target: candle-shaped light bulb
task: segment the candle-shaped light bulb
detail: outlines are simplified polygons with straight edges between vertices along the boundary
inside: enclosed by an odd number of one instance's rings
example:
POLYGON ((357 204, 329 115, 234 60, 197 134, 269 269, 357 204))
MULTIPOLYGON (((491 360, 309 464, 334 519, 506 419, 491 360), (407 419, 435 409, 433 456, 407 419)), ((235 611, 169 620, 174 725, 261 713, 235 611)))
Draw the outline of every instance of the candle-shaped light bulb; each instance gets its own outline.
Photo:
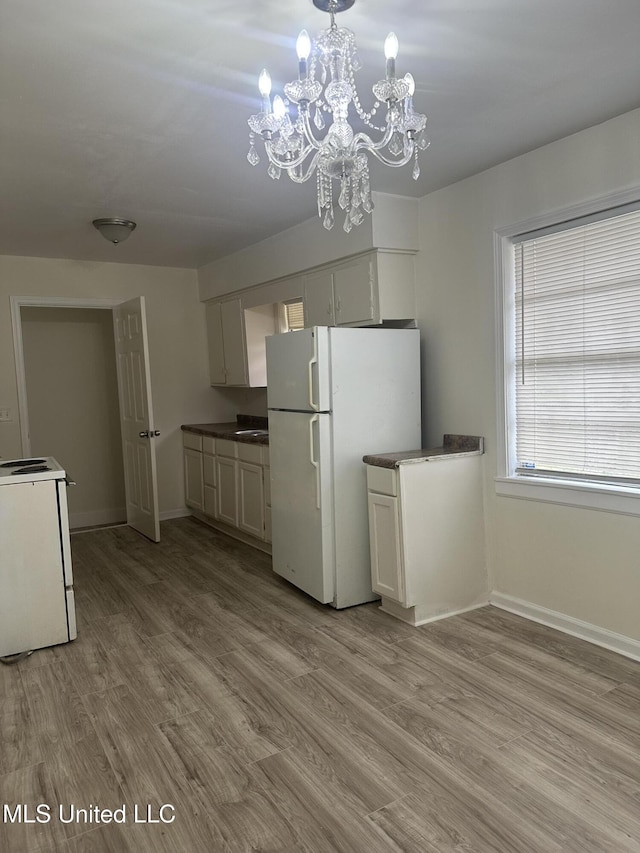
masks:
POLYGON ((258 84, 258 88, 260 93, 263 98, 268 98, 270 94, 271 88, 271 79, 269 74, 267 70, 263 69, 259 75, 258 84))
POLYGON ((311 41, 308 32, 304 28, 299 35, 296 44, 297 55, 299 60, 307 60, 309 57, 311 49, 311 41))
POLYGON ((408 97, 411 98, 413 97, 415 90, 415 81, 411 73, 406 73, 404 79, 408 86, 408 97))
POLYGON ((269 96, 271 89, 271 79, 267 70, 263 69, 259 76, 258 83, 258 87, 262 100, 262 113, 271 113, 271 105, 269 96))
POLYGON ((311 41, 308 32, 304 28, 299 35, 296 44, 296 49, 298 58, 299 74, 299 80, 305 80, 307 76, 307 63, 311 50, 311 41))
POLYGON ((395 78, 395 61, 398 55, 399 45, 397 37, 394 32, 390 32, 386 38, 384 44, 384 52, 386 60, 386 67, 387 79, 391 79, 395 78))
POLYGON ((273 113, 276 118, 280 120, 283 119, 286 113, 286 108, 283 100, 280 95, 275 95, 273 102, 273 113))

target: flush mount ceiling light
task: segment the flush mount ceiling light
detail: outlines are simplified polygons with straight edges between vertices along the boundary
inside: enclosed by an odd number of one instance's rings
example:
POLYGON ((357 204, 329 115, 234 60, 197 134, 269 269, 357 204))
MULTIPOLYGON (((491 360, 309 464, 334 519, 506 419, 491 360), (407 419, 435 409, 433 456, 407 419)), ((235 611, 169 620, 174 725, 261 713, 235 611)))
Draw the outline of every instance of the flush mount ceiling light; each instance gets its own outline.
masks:
POLYGON ((136 223, 130 220, 119 218, 103 218, 94 220, 92 224, 102 235, 107 240, 115 244, 123 242, 129 237, 131 233, 136 227, 136 223))
POLYGON ((271 178, 278 179, 283 169, 295 183, 304 183, 316 172, 318 213, 326 229, 332 229, 334 222, 333 180, 340 184, 338 204, 345 212, 344 230, 348 232, 363 221, 363 212, 370 213, 373 208, 369 176, 369 154, 390 167, 402 167, 414 158, 413 178, 417 180, 420 173, 418 154, 430 144, 424 134, 427 118, 413 110, 414 79, 409 73, 399 80, 396 76, 395 62, 398 52, 398 38, 391 32, 385 41, 386 77, 373 85, 374 104, 367 113, 362 106, 356 90, 355 73, 360 68, 353 31, 335 26, 335 15, 350 8, 356 0, 313 0, 315 7, 330 14, 331 26, 320 33, 313 44, 305 29, 300 33, 296 46, 298 57, 298 79, 284 85, 284 99, 279 94, 270 100, 271 80, 266 68, 260 75, 258 85, 262 100, 261 112, 249 118, 250 146, 247 158, 253 166, 261 161, 255 146, 256 137, 261 137, 269 161, 268 172, 271 178), (349 123, 349 108, 352 103, 360 123, 380 134, 376 142, 366 132, 356 132, 349 123), (292 119, 289 114, 289 106, 297 104, 297 116, 292 119), (385 112, 384 118, 375 118, 379 109, 385 112))

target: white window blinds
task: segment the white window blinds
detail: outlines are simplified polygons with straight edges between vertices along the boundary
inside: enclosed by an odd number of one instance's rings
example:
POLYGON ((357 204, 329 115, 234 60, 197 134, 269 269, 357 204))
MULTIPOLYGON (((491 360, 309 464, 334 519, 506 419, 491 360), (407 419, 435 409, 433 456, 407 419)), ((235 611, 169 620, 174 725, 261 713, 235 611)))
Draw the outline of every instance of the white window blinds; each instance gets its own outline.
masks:
POLYGON ((608 481, 640 480, 640 210, 527 239, 525 235, 515 246, 515 345, 516 451, 518 472, 532 474, 549 472, 608 481))
POLYGON ((302 299, 284 303, 285 315, 287 330, 289 331, 304 329, 304 307, 302 299))

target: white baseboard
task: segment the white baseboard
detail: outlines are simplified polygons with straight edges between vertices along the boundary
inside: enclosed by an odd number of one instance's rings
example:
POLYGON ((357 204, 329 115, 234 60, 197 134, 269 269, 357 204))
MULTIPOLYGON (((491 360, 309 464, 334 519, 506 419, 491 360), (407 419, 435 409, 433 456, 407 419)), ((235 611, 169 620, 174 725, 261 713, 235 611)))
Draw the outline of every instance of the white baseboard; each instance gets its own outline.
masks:
POLYGON ((81 528, 107 526, 122 523, 126 523, 126 510, 124 507, 111 510, 100 510, 87 512, 69 513, 69 526, 71 530, 81 528))
POLYGON ((163 511, 159 513, 159 517, 160 521, 164 521, 179 518, 191 516, 192 514, 191 510, 187 508, 177 508, 179 509, 167 510, 163 511))
POLYGON ((508 595, 503 594, 493 591, 489 597, 489 603, 494 606, 576 637, 605 648, 635 660, 640 660, 640 641, 602 628, 575 618, 508 595))

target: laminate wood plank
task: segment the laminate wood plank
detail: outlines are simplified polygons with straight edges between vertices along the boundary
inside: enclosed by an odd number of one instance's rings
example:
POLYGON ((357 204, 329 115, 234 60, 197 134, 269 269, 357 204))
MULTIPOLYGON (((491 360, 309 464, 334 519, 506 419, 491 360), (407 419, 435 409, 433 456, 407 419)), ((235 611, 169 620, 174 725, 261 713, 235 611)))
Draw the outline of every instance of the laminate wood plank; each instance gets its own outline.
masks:
MULTIPOLYGON (((459 635, 470 643, 477 643, 489 653, 496 651, 503 651, 510 655, 521 659, 531 666, 537 667, 542 671, 550 671, 577 690, 584 692, 588 696, 604 694, 616 687, 619 683, 616 679, 592 670, 586 666, 556 655, 531 643, 519 639, 512 634, 505 635, 500 632, 495 625, 491 628, 461 618, 453 621, 445 620, 439 623, 443 632, 459 635)), ((486 655, 477 655, 478 658, 486 655)))
MULTIPOLYGON (((540 785, 548 789, 556 801, 567 809, 579 813, 583 821, 592 822, 596 829, 606 827, 611 833, 615 831, 617 837, 609 842, 613 849, 627 849, 635 851, 640 849, 640 775, 633 779, 611 773, 611 756, 607 754, 606 763, 589 753, 585 760, 576 761, 577 756, 586 752, 567 739, 560 742, 557 737, 549 737, 549 732, 534 731, 505 745, 499 752, 510 757, 516 766, 527 767, 527 777, 538 779, 540 785), (553 745, 560 747, 557 752, 553 750, 553 745)), ((640 770, 640 765, 636 759, 636 771, 640 770)), ((600 757, 607 750, 600 749, 600 757)))
POLYGON ((42 761, 43 751, 38 735, 38 729, 28 702, 18 666, 0 666, 0 776, 42 761))
POLYGON ((343 733, 340 729, 317 712, 312 703, 306 702, 287 685, 275 684, 246 650, 219 657, 217 664, 226 682, 236 694, 243 697, 253 709, 253 725, 268 734, 269 738, 283 748, 293 744, 327 789, 334 789, 364 814, 396 799, 408 791, 406 784, 393 770, 391 756, 369 741, 369 749, 362 749, 363 743, 343 733))
POLYGON ((478 664, 489 672, 508 675, 515 679, 526 680, 526 685, 523 684, 523 694, 534 694, 546 699, 549 705, 560 706, 565 717, 574 720, 579 724, 590 728, 594 733, 603 730, 609 732, 612 738, 636 751, 640 750, 640 715, 632 713, 610 702, 606 703, 598 698, 590 703, 586 703, 583 696, 561 680, 554 678, 552 673, 544 673, 509 657, 506 653, 500 652, 483 659, 478 664))
POLYGON ((329 714, 334 721, 337 714, 350 719, 350 725, 377 740, 402 768, 420 802, 438 802, 438 806, 452 826, 457 826, 462 835, 475 839, 472 849, 493 850, 502 853, 536 850, 554 852, 562 849, 549 832, 528 820, 528 816, 510 811, 510 799, 498 796, 482 782, 472 778, 464 766, 450 762, 436 751, 428 748, 389 717, 390 708, 384 711, 364 706, 346 684, 328 673, 320 670, 295 681, 297 685, 313 680, 326 694, 326 702, 316 704, 319 714, 329 714))
MULTIPOLYGON (((379 831, 404 853, 462 853, 466 851, 479 853, 483 849, 462 833, 459 827, 448 820, 446 810, 436 809, 431 801, 414 795, 410 795, 382 808, 368 816, 369 820, 375 824, 379 831)), ((489 849, 485 848, 486 853, 490 853, 489 849)))
POLYGON ((615 681, 631 683, 640 686, 640 663, 604 648, 508 612, 490 607, 490 614, 483 609, 463 614, 462 618, 480 622, 487 621, 494 625, 499 625, 502 630, 550 653, 584 667, 592 672, 615 681))
POLYGON ((292 748, 257 763, 266 793, 297 835, 301 849, 310 853, 385 853, 402 850, 394 844, 392 846, 365 817, 354 816, 348 804, 324 785, 324 780, 319 780, 312 766, 292 748))
POLYGON ((198 802, 173 752, 146 715, 142 705, 128 687, 115 687, 101 693, 91 694, 82 698, 130 810, 137 804, 159 806, 166 803, 175 806, 176 822, 163 828, 164 832, 160 833, 154 827, 154 840, 162 851, 225 849, 225 844, 218 830, 198 802))
POLYGON ((433 708, 423 707, 416 701, 409 701, 386 710, 385 714, 433 752, 460 769, 478 785, 484 786, 503 802, 507 802, 512 818, 523 823, 528 820, 541 825, 565 846, 571 843, 576 850, 592 853, 610 849, 633 851, 635 843, 628 833, 627 827, 607 822, 608 812, 602 812, 592 821, 595 798, 591 799, 591 809, 585 809, 583 791, 573 792, 566 786, 555 784, 550 773, 537 772, 532 763, 508 760, 509 753, 486 745, 471 727, 463 728, 443 704, 433 708))
POLYGON ((33 727, 34 736, 39 743, 44 758, 56 752, 94 734, 91 723, 71 677, 65 667, 52 665, 29 669, 21 674, 33 727))
POLYGON ((215 730, 206 712, 199 712, 159 725, 160 729, 175 753, 176 761, 180 763, 194 793, 218 828, 231 851, 247 851, 293 849, 297 840, 290 827, 266 796, 264 790, 255 778, 255 771, 238 760, 230 749, 218 745, 215 730))
POLYGON ((24 806, 28 807, 26 813, 30 822, 18 819, 4 819, 4 811, 0 818, 0 850, 10 853, 47 853, 58 848, 64 842, 65 836, 61 825, 53 820, 49 823, 39 822, 36 818, 36 806, 41 804, 52 811, 57 808, 56 795, 49 778, 47 768, 44 761, 0 776, 0 804, 9 806, 12 817, 17 817, 16 806, 23 806, 21 814, 25 816, 24 806))

